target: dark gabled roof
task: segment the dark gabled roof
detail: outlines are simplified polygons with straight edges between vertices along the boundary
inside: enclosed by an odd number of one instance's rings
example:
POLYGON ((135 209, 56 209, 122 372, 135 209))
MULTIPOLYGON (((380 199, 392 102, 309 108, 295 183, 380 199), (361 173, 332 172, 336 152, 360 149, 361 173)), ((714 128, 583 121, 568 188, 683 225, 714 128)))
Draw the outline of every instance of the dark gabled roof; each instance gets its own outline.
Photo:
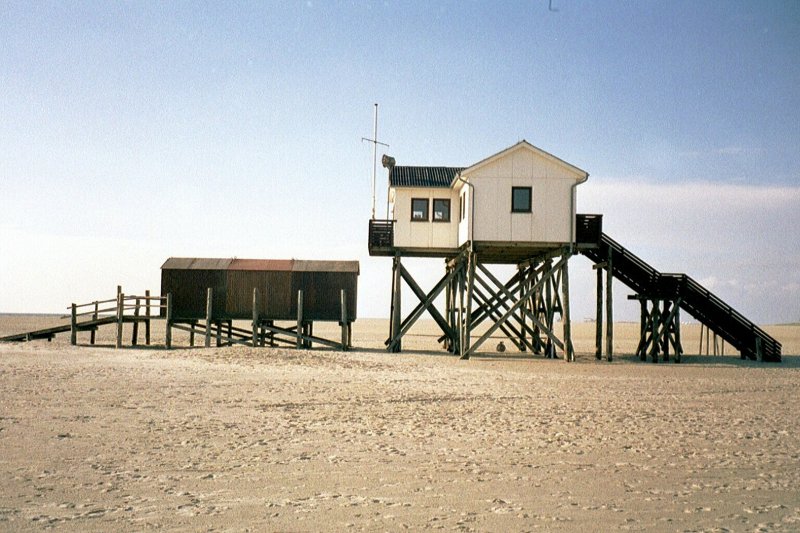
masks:
POLYGON ((455 179, 456 176, 464 167, 432 167, 410 166, 396 166, 392 168, 389 177, 391 187, 436 187, 449 188, 455 179))

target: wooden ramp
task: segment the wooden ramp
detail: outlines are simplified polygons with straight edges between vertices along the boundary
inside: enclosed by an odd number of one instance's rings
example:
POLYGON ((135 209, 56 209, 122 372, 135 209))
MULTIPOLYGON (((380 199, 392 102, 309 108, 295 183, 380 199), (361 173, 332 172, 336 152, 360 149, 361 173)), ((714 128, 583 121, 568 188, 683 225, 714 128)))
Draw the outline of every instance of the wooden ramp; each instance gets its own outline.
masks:
MULTIPOLYGON (((151 320, 160 318, 160 310, 168 308, 168 298, 151 296, 148 290, 144 296, 124 295, 119 287, 117 298, 83 304, 73 304, 68 308, 72 311, 69 316, 70 323, 1 337, 0 342, 24 342, 43 339, 50 341, 58 334, 70 332, 71 338, 71 345, 77 344, 77 333, 87 331, 91 333, 90 343, 95 344, 97 328, 106 325, 117 325, 116 347, 122 347, 123 324, 132 323, 133 327, 131 345, 138 344, 139 324, 145 324, 145 343, 150 345, 150 324, 151 320), (89 311, 79 311, 88 307, 89 311)), ((171 342, 168 334, 167 345, 171 342)))
MULTIPOLYGON (((0 342, 22 342, 45 339, 49 341, 53 339, 57 334, 70 332, 72 329, 72 324, 64 324, 58 326, 0 337, 0 342)), ((109 316, 94 320, 90 320, 77 324, 78 331, 92 331, 103 325, 112 324, 117 322, 117 318, 113 316, 109 316)))

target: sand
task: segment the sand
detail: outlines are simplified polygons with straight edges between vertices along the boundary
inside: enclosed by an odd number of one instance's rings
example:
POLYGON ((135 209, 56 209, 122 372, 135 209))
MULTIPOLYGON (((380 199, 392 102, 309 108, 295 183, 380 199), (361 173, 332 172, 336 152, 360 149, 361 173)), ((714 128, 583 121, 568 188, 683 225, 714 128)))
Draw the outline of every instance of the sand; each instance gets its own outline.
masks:
MULTIPOLYGON (((403 354, 391 355, 379 350, 388 327, 385 321, 358 321, 354 329, 354 352, 241 347, 116 350, 110 347, 112 331, 101 332, 101 346, 69 346, 68 338, 0 346, 0 530, 367 531, 427 530, 486 531, 566 530, 571 531, 800 531, 800 357, 789 355, 782 364, 760 364, 733 358, 686 356, 682 365, 643 363, 623 355, 610 364, 593 360, 593 325, 577 324, 578 361, 571 364, 508 352, 501 356, 490 353, 463 362, 436 349, 431 324, 423 324, 407 342, 403 354)), ((770 328, 784 345, 784 353, 800 354, 800 326, 770 328)), ((23 324, 44 324, 49 318, 0 316, 0 334, 18 332, 23 324)), ((620 324, 620 347, 636 343, 628 338, 639 326, 620 324)), ((163 331, 154 331, 154 340, 163 343, 163 331)))

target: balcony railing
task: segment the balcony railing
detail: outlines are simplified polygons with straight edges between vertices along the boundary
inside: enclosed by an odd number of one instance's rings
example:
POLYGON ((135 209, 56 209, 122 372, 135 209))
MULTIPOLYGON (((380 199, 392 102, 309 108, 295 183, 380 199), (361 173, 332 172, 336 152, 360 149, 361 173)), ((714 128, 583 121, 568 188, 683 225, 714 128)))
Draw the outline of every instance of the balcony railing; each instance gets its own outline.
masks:
POLYGON ((370 252, 377 249, 388 249, 393 247, 393 238, 394 220, 380 220, 372 219, 369 223, 369 239, 368 244, 370 252))

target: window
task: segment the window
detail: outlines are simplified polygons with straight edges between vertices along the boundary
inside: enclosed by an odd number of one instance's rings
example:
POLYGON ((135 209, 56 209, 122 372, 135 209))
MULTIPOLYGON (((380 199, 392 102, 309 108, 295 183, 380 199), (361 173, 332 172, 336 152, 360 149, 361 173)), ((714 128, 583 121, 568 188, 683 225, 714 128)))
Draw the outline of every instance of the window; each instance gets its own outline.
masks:
POLYGON ((512 187, 512 213, 530 213, 532 210, 532 187, 512 187))
POLYGON ((429 199, 412 198, 411 203, 411 221, 428 221, 429 217, 428 211, 429 207, 429 199))
POLYGON ((460 220, 464 220, 465 218, 465 195, 463 194, 461 195, 460 196, 460 201, 459 205, 460 209, 460 220))
POLYGON ((433 222, 450 222, 450 205, 451 203, 449 199, 433 199, 433 222))

